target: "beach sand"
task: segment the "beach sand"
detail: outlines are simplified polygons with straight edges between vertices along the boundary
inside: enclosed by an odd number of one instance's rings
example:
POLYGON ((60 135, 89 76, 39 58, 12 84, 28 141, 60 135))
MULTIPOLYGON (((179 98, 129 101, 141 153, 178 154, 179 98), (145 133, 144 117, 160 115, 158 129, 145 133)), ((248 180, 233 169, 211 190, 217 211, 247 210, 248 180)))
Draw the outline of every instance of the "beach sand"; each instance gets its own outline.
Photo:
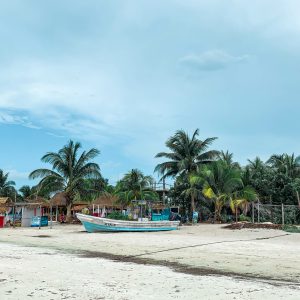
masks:
POLYGON ((224 229, 219 225, 202 225, 181 227, 179 231, 150 233, 86 233, 81 225, 57 225, 52 228, 8 228, 0 229, 0 299, 170 299, 300 299, 300 234, 290 234, 277 230, 233 230, 224 229))

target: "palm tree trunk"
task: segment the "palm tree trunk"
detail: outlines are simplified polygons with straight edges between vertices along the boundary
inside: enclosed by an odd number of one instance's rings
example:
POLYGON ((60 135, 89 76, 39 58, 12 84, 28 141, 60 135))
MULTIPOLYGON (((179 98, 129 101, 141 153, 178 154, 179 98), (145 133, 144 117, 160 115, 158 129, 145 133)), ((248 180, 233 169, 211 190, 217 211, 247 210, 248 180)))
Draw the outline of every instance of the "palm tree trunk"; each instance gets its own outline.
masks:
POLYGON ((69 201, 67 205, 67 212, 66 221, 67 223, 71 223, 72 219, 71 211, 72 205, 72 201, 69 201))
POLYGON ((194 196, 192 193, 191 198, 191 208, 193 214, 195 211, 195 203, 194 196))
POLYGON ((235 210, 235 214, 236 224, 238 221, 238 209, 236 206, 235 210))

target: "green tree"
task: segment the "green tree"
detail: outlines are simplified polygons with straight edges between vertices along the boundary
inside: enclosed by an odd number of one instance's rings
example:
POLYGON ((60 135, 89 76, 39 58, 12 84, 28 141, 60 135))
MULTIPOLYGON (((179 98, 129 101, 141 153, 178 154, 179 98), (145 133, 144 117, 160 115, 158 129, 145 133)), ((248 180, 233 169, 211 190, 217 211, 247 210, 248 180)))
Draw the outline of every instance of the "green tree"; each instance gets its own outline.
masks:
POLYGON ((9 180, 8 181, 9 173, 4 173, 3 170, 0 169, 0 196, 5 197, 9 197, 12 199, 14 199, 16 192, 15 187, 14 189, 15 183, 16 182, 9 180))
POLYGON ((222 161, 216 161, 209 166, 200 174, 200 178, 205 178, 205 182, 203 186, 203 195, 208 198, 214 200, 215 210, 215 216, 219 221, 221 218, 221 213, 224 206, 227 205, 229 206, 236 217, 236 222, 239 208, 245 209, 249 202, 253 201, 257 198, 257 194, 253 188, 249 186, 245 186, 242 179, 242 174, 240 169, 233 167, 229 166, 222 161))
POLYGON ((139 200, 143 199, 150 200, 158 200, 158 194, 153 190, 153 186, 154 180, 151 176, 145 176, 140 170, 136 169, 132 169, 130 172, 126 173, 124 177, 117 183, 116 189, 116 193, 118 196, 120 203, 124 205, 129 205, 132 200, 139 200))
POLYGON ((238 168, 240 168, 240 166, 238 162, 234 162, 233 157, 233 153, 231 153, 227 150, 226 152, 222 151, 218 154, 218 159, 222 161, 228 165, 228 166, 232 166, 238 168))
MULTIPOLYGON (((182 130, 178 131, 166 141, 166 145, 170 152, 160 152, 154 157, 159 158, 164 158, 168 160, 161 163, 156 166, 155 171, 162 175, 162 179, 168 177, 185 176, 188 178, 194 173, 200 170, 201 166, 212 162, 220 152, 213 150, 208 150, 209 146, 216 140, 216 137, 208 138, 202 141, 203 140, 198 139, 199 129, 196 129, 191 138, 187 133, 182 130)), ((191 209, 193 213, 195 210, 195 201, 194 197, 191 197, 191 209)))
POLYGON ((268 164, 279 172, 284 174, 294 179, 300 175, 300 157, 296 158, 294 154, 290 155, 289 155, 285 153, 280 155, 273 154, 267 162, 268 164))
POLYGON ((29 186, 29 185, 26 185, 22 186, 19 190, 19 191, 21 194, 22 199, 24 200, 29 198, 35 194, 36 194, 36 188, 32 187, 29 186))
POLYGON ((79 151, 82 145, 78 142, 74 143, 71 139, 64 147, 57 152, 49 152, 41 158, 42 162, 52 164, 52 169, 43 168, 35 170, 28 176, 32 179, 42 178, 38 185, 41 186, 52 192, 63 192, 67 200, 67 221, 70 222, 71 218, 71 208, 75 198, 84 195, 87 191, 85 183, 85 179, 96 179, 101 177, 99 165, 91 161, 100 153, 97 149, 93 148, 88 151, 83 151, 80 155, 79 151))

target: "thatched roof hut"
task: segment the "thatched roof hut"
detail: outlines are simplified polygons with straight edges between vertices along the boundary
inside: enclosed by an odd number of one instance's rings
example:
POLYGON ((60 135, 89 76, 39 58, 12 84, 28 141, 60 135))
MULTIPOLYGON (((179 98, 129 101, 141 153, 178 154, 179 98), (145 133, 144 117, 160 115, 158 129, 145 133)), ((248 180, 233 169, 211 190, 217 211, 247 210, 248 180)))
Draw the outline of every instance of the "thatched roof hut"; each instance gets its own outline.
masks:
POLYGON ((24 205, 31 207, 40 207, 38 206, 44 207, 48 207, 50 206, 49 201, 42 197, 38 196, 36 197, 32 197, 25 199, 24 205))
POLYGON ((74 203, 71 210, 76 212, 81 211, 83 210, 81 209, 88 208, 90 204, 88 203, 74 203))
POLYGON ((64 193, 62 192, 58 192, 60 193, 56 193, 50 200, 49 204, 52 206, 67 206, 67 201, 64 193))
POLYGON ((8 206, 12 204, 14 202, 8 197, 0 197, 0 206, 8 206))
POLYGON ((13 203, 13 202, 9 197, 0 197, 0 214, 3 214, 7 212, 9 205, 10 207, 13 203))
POLYGON ((99 206, 99 208, 116 208, 121 209, 122 207, 121 205, 117 203, 118 197, 114 195, 108 194, 110 195, 103 194, 105 195, 102 195, 93 201, 92 200, 91 205, 99 206))

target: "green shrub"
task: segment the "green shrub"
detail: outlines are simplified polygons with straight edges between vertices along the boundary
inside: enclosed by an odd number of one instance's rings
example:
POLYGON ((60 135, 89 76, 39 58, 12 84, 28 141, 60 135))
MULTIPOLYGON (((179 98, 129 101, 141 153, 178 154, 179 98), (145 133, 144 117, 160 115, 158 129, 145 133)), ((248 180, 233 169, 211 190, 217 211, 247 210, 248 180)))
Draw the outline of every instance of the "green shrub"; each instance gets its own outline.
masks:
POLYGON ((251 218, 242 214, 239 216, 239 221, 243 222, 244 221, 251 222, 251 218))
POLYGON ((129 220, 128 216, 121 214, 123 213, 117 212, 113 212, 109 214, 108 213, 107 218, 111 219, 122 220, 129 220))
POLYGON ((287 232, 294 233, 300 233, 300 227, 298 226, 289 225, 285 225, 284 227, 283 225, 283 230, 287 232))

